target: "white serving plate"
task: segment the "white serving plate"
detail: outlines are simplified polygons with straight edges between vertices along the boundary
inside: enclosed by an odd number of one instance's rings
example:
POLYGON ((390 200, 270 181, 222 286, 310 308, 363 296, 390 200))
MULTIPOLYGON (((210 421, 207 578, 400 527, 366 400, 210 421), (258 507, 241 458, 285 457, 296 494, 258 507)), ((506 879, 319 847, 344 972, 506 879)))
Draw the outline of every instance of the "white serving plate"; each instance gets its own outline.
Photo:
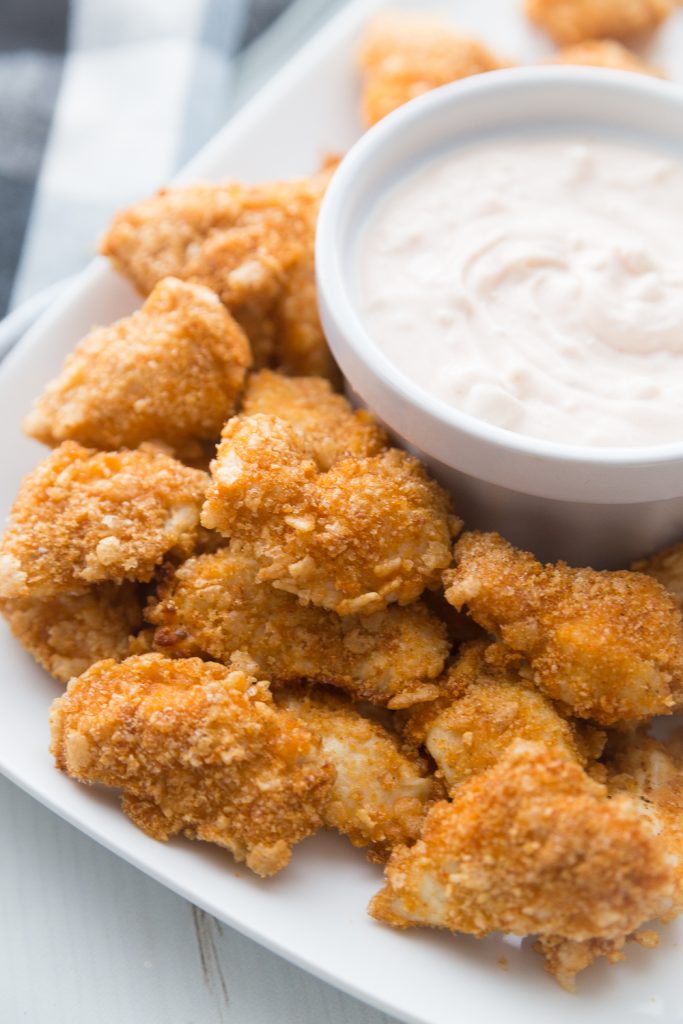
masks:
MULTIPOLYGON (((365 913, 366 903, 381 884, 381 872, 338 835, 318 835, 297 847, 291 865, 278 877, 265 882, 236 867, 227 853, 203 844, 176 840, 164 845, 148 838, 124 818, 112 793, 80 786, 57 773, 48 752, 47 711, 59 688, 19 647, 3 623, 0 629, 0 771, 62 817, 133 864, 226 923, 320 977, 406 1021, 433 1024, 476 1019, 479 1024, 584 1024, 586 1019, 607 1024, 628 1024, 656 1016, 670 1022, 683 1016, 677 949, 683 927, 675 924, 662 930, 662 944, 654 954, 632 945, 626 967, 596 966, 579 979, 579 996, 567 996, 543 970, 541 959, 525 943, 496 936, 482 941, 422 930, 397 933, 372 921, 365 913)), ((353 48, 364 20, 380 3, 375 0, 355 0, 264 89, 183 172, 183 180, 231 175, 255 180, 310 171, 324 152, 345 150, 359 134, 358 91, 353 65, 353 48)), ((45 452, 22 435, 20 424, 34 397, 57 370, 69 349, 95 323, 107 323, 140 304, 130 287, 98 259, 79 277, 67 294, 47 312, 0 367, 0 421, 4 459, 0 476, 0 512, 7 513, 22 477, 45 452)), ((477 32, 510 58, 535 60, 550 48, 527 26, 514 0, 461 0, 451 5, 460 25, 477 32)), ((676 57, 683 57, 683 14, 662 32, 651 56, 673 73, 676 57)))

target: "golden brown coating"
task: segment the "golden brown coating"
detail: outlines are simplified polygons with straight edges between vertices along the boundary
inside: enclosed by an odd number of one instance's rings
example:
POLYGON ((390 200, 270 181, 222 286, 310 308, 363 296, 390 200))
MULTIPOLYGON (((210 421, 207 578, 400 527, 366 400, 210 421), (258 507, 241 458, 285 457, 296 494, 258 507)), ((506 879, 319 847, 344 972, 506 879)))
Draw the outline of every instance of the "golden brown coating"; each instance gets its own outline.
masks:
POLYGON ((257 873, 266 877, 283 868, 290 859, 292 845, 318 829, 335 772, 322 758, 319 740, 297 719, 274 706, 266 684, 226 667, 193 659, 172 661, 154 653, 119 662, 101 661, 70 683, 65 695, 54 702, 51 713, 52 751, 59 769, 80 781, 119 787, 123 793, 122 806, 133 822, 154 838, 164 840, 178 833, 224 846, 257 873))
POLYGON ((477 40, 457 32, 441 19, 418 13, 391 11, 376 16, 366 28, 359 52, 359 61, 363 76, 362 114, 369 127, 406 102, 432 89, 468 76, 508 66, 477 40))
POLYGON ((353 410, 345 397, 332 391, 329 381, 320 377, 289 377, 266 369, 251 375, 248 380, 242 403, 242 413, 246 415, 263 414, 276 416, 285 421, 293 428, 320 470, 326 471, 345 456, 369 456, 381 453, 388 445, 388 439, 371 414, 364 410, 353 410))
POLYGON ((595 39, 604 38, 623 40, 649 33, 659 26, 673 11, 673 0, 526 0, 526 11, 529 18, 560 44, 569 45, 595 39))
POLYGON ((207 286, 216 293, 241 325, 251 341, 256 366, 276 365, 291 373, 335 373, 335 366, 326 345, 318 319, 313 273, 313 245, 319 204, 333 169, 332 165, 310 177, 248 186, 232 181, 215 184, 198 184, 164 190, 118 214, 101 243, 101 250, 146 296, 163 277, 172 276, 207 286))
POLYGON ((127 656, 131 636, 142 625, 142 602, 135 584, 125 582, 119 585, 106 583, 89 589, 85 594, 60 596, 44 600, 27 599, 1 602, 0 608, 14 635, 37 662, 59 681, 66 682, 74 676, 79 675, 96 662, 108 658, 119 660, 127 656))
POLYGON ((662 584, 673 596, 679 604, 683 607, 683 543, 680 543, 654 554, 649 558, 635 562, 632 566, 633 570, 651 576, 662 584))
POLYGON ((424 817, 437 792, 436 780, 429 775, 422 760, 402 750, 397 737, 379 723, 363 716, 348 701, 328 692, 312 692, 290 689, 276 701, 302 721, 321 740, 324 758, 334 766, 336 775, 323 815, 325 824, 348 836, 356 847, 369 847, 370 859, 384 862, 395 845, 412 843, 419 835, 424 817))
POLYGON ((297 432, 278 416, 236 416, 226 424, 212 469, 212 480, 202 512, 202 524, 251 544, 261 565, 260 578, 308 602, 344 615, 380 611, 390 603, 411 604, 426 587, 437 585, 441 572, 450 562, 449 539, 461 524, 452 516, 449 497, 428 475, 418 461, 399 449, 389 449, 373 457, 341 459, 327 473, 319 472, 297 432))
POLYGON ((643 728, 611 735, 606 758, 609 790, 613 793, 626 793, 638 801, 642 813, 654 826, 661 844, 666 848, 676 874, 678 894, 677 907, 683 907, 683 734, 679 731, 666 741, 658 740, 648 735, 643 728))
POLYGON ((438 802, 427 815, 420 840, 412 848, 397 847, 386 868, 387 885, 370 904, 371 915, 398 928, 422 924, 483 936, 495 930, 522 936, 534 934, 583 942, 587 940, 621 941, 646 921, 669 913, 674 905, 675 878, 666 853, 632 798, 621 795, 608 800, 605 788, 588 777, 578 764, 543 744, 516 742, 496 766, 460 785, 452 802, 438 802))
POLYGON ((562 48, 548 63, 567 65, 601 67, 614 70, 621 70, 644 74, 660 78, 665 77, 661 71, 648 64, 638 55, 615 40, 607 39, 588 40, 562 48))
POLYGON ((217 440, 224 422, 234 411, 251 359, 249 344, 243 332, 210 289, 168 278, 156 285, 141 310, 107 327, 96 328, 79 343, 56 379, 51 382, 24 423, 28 434, 51 446, 70 439, 87 446, 109 450, 125 447, 135 448, 145 441, 159 441, 173 448, 180 457, 201 453, 201 442, 217 440))
POLYGON ((258 581, 259 564, 250 545, 234 541, 227 548, 183 562, 158 588, 159 601, 147 610, 147 619, 157 626, 154 642, 157 649, 170 656, 200 655, 227 664, 236 651, 246 652, 256 665, 256 671, 274 682, 295 682, 301 679, 336 685, 356 697, 384 705, 396 700, 403 705, 438 693, 428 682, 440 674, 449 651, 445 626, 419 602, 406 608, 393 607, 366 616, 354 615, 343 618, 328 610, 300 604, 296 597, 258 581))
POLYGON ((84 592, 90 584, 128 580, 149 581, 157 564, 173 549, 189 555, 195 542, 200 508, 207 482, 206 473, 185 466, 159 451, 138 449, 134 451, 95 452, 69 440, 56 449, 24 479, 10 515, 9 524, 0 541, 0 599, 44 598, 84 592))
POLYGON ((563 716, 552 702, 514 672, 495 669, 485 662, 486 642, 474 642, 461 646, 458 657, 439 684, 442 692, 435 701, 419 705, 411 713, 405 726, 405 735, 412 742, 426 747, 451 791, 471 776, 478 774, 497 764, 511 745, 518 740, 544 743, 585 767, 601 754, 605 736, 582 723, 575 723, 563 716))
POLYGON ((515 549, 498 535, 468 532, 455 544, 455 569, 445 574, 446 598, 457 610, 466 605, 472 618, 501 641, 487 653, 488 660, 517 661, 523 674, 551 698, 565 702, 579 717, 590 717, 603 724, 645 719, 658 714, 670 714, 680 702, 683 689, 683 628, 680 609, 659 583, 644 575, 627 571, 609 572, 569 568, 565 563, 542 565, 529 553, 515 549))

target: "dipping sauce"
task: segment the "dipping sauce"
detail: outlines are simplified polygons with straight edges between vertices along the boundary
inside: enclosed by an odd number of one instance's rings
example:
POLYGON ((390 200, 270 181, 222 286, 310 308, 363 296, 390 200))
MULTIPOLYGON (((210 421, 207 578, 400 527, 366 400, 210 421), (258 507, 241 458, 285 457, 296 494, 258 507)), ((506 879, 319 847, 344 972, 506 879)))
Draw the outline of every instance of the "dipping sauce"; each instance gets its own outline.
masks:
POLYGON ((372 211, 359 241, 358 284, 361 317, 372 339, 399 369, 425 390, 470 415, 515 432, 562 443, 595 446, 642 446, 683 440, 683 164, 670 154, 626 141, 548 136, 504 138, 474 144, 435 158, 401 181, 372 211))

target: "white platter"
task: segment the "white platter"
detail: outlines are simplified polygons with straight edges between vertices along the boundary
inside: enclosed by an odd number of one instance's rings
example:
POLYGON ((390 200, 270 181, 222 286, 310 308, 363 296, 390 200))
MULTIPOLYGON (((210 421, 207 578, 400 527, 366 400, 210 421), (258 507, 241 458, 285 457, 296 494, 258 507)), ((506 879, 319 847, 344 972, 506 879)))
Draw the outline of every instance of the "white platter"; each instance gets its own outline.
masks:
MULTIPOLYGON (((142 870, 245 934, 326 980, 404 1020, 424 1024, 447 1024, 474 1019, 480 1024, 574 1024, 600 1020, 602 1024, 630 1024, 653 1016, 670 1022, 683 1017, 683 998, 679 981, 677 944, 683 936, 683 926, 664 928, 661 947, 653 954, 633 945, 625 967, 595 966, 580 979, 579 996, 569 997, 543 972, 541 959, 525 944, 496 937, 482 941, 419 930, 400 934, 374 923, 364 914, 367 901, 381 883, 381 873, 340 837, 322 834, 300 845, 284 874, 264 883, 236 867, 224 851, 179 840, 163 845, 144 836, 120 812, 114 795, 80 786, 57 774, 48 753, 47 710, 59 687, 14 642, 4 624, 0 628, 0 770, 52 810, 142 870)), ((355 0, 199 155, 181 176, 185 180, 231 175, 255 180, 310 171, 325 152, 347 149, 360 131, 352 50, 363 21, 380 4, 371 0, 355 0)), ((0 478, 0 513, 7 513, 22 476, 45 452, 21 434, 20 423, 36 394, 59 367, 66 353, 93 323, 106 323, 130 311, 139 302, 128 285, 97 260, 42 318, 0 367, 0 421, 3 456, 0 478)), ((549 51, 546 43, 526 26, 516 0, 461 0, 439 6, 512 59, 532 61, 549 51)), ((683 13, 662 32, 650 55, 683 80, 683 13)))

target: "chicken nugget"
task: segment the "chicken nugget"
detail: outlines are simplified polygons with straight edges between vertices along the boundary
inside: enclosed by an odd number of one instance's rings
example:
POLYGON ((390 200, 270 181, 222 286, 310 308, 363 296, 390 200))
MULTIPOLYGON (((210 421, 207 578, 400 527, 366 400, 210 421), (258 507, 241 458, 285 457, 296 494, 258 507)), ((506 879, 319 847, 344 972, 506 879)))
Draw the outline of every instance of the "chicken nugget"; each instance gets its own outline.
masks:
POLYGON ((531 20, 560 44, 569 45, 602 38, 622 40, 644 35, 653 31, 670 15, 673 9, 673 0, 593 0, 526 0, 526 13, 531 20))
POLYGON ((450 563, 449 539, 462 525, 452 514, 449 496, 429 476, 417 460, 393 447, 372 457, 347 457, 338 462, 327 472, 319 472, 297 432, 280 418, 259 414, 235 417, 227 423, 212 469, 212 481, 202 513, 202 525, 251 544, 261 566, 260 577, 279 589, 297 595, 301 601, 346 614, 378 612, 391 603, 408 604, 417 599, 426 587, 437 586, 441 571, 450 563))
POLYGON ((303 691, 292 688, 276 698, 278 703, 303 722, 321 740, 324 757, 335 767, 336 777, 323 812, 325 824, 348 836, 354 846, 367 847, 370 859, 384 862, 395 845, 412 843, 418 836, 426 812, 438 792, 438 786, 421 759, 402 750, 397 736, 380 724, 365 717, 346 700, 329 692, 303 691))
POLYGON ((458 610, 466 605, 472 618, 501 641, 487 652, 487 660, 516 661, 521 673, 552 698, 564 702, 577 716, 592 718, 602 724, 642 720, 658 714, 669 714, 681 703, 683 688, 683 627, 680 608, 659 583, 645 575, 626 571, 611 572, 572 568, 563 563, 541 565, 530 553, 517 550, 498 535, 469 532, 455 546, 455 568, 445 574, 446 598, 458 610))
POLYGON ((308 177, 247 186, 231 180, 216 184, 199 184, 166 189, 118 214, 101 243, 101 252, 146 296, 163 277, 172 276, 207 286, 217 294, 244 329, 251 343, 256 366, 276 365, 292 373, 337 373, 319 324, 313 274, 313 250, 318 208, 334 166, 308 177))
POLYGON ((358 56, 363 78, 362 113, 365 122, 369 127, 406 102, 435 88, 472 75, 508 66, 477 40, 455 31, 441 19, 420 13, 389 11, 376 16, 365 29, 358 56))
MULTIPOLYGON (((379 920, 401 928, 421 924, 482 936, 497 931, 523 936, 534 934, 579 942, 601 941, 612 951, 644 922, 670 913, 675 908, 675 874, 666 851, 630 796, 620 795, 608 800, 606 788, 588 777, 578 764, 548 746, 517 740, 496 766, 460 785, 451 803, 440 801, 427 814, 420 839, 413 847, 396 847, 386 869, 386 886, 372 901, 369 912, 379 920)), ((570 982, 565 965, 564 984, 570 982)))
POLYGON ((182 457, 200 453, 202 442, 217 440, 224 422, 233 413, 252 357, 245 334, 209 289, 168 277, 155 286, 141 310, 107 327, 94 328, 69 356, 59 376, 50 383, 25 421, 26 433, 51 446, 69 439, 87 446, 109 450, 124 447, 134 448, 146 441, 161 441, 182 457))
POLYGON ((479 641, 463 645, 454 664, 450 667, 444 679, 436 681, 441 693, 435 701, 418 705, 410 714, 405 726, 405 735, 412 742, 426 747, 451 791, 471 776, 481 773, 496 764, 515 741, 522 740, 545 743, 585 767, 600 756, 606 735, 582 723, 576 723, 563 716, 553 702, 536 690, 516 673, 494 669, 485 662, 487 643, 479 641))
POLYGON ((636 561, 632 566, 633 570, 650 576, 659 581, 681 606, 683 606, 683 543, 679 543, 653 555, 649 558, 636 561))
POLYGON ((85 448, 69 440, 56 449, 24 479, 10 515, 9 524, 0 541, 0 599, 47 598, 85 592, 90 584, 128 580, 149 581, 156 567, 170 551, 190 554, 196 538, 200 508, 207 482, 206 473, 185 466, 159 451, 147 450, 100 452, 85 448))
POLYGON ((641 57, 618 42, 611 39, 602 39, 598 40, 588 40, 568 46, 561 50, 550 59, 547 63, 566 65, 602 67, 607 69, 628 71, 663 78, 664 74, 644 61, 641 57))
POLYGON ((183 562, 158 588, 158 601, 147 610, 146 617, 158 627, 153 640, 157 649, 170 656, 200 655, 228 665, 236 651, 246 652, 256 665, 256 671, 274 682, 295 682, 302 679, 339 686, 354 696, 382 705, 398 700, 403 706, 439 693, 429 682, 440 674, 449 651, 445 626, 420 603, 403 608, 394 606, 367 616, 357 615, 340 618, 336 613, 312 606, 301 605, 296 597, 258 581, 259 565, 251 545, 233 540, 228 548, 183 562))
POLYGON ((371 414, 364 410, 353 410, 344 396, 333 392, 328 380, 320 377, 289 377, 266 369, 249 376, 242 404, 242 412, 246 415, 262 414, 278 416, 294 429, 320 470, 326 471, 345 456, 369 456, 381 453, 388 445, 388 439, 371 414))
POLYGON ((37 662, 59 681, 66 682, 74 676, 79 675, 96 662, 108 658, 119 660, 126 657, 132 636, 142 624, 142 602, 136 585, 125 581, 120 585, 107 583, 91 588, 85 594, 59 596, 43 600, 24 599, 0 602, 0 610, 8 622, 14 635, 37 662))
POLYGON ((172 661, 157 654, 145 654, 119 663, 109 660, 99 662, 70 683, 65 695, 54 701, 51 712, 52 751, 59 769, 79 781, 119 787, 123 792, 122 807, 134 823, 154 839, 165 840, 178 833, 225 847, 262 877, 273 874, 289 862, 292 845, 319 829, 335 770, 322 759, 320 740, 296 718, 274 706, 266 685, 239 671, 194 659, 172 661))

